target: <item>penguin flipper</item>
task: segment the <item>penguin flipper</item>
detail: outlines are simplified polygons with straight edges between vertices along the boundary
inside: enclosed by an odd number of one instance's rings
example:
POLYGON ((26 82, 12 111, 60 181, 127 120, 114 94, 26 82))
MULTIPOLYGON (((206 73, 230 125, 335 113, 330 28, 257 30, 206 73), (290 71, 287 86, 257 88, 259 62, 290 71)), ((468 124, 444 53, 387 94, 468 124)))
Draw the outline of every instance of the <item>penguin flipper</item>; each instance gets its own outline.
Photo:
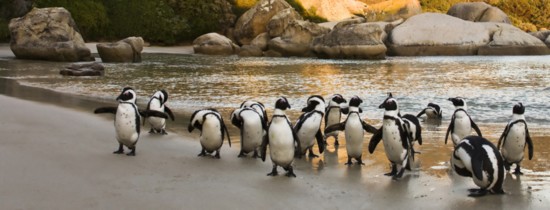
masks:
POLYGON ((287 121, 287 122, 292 131, 293 138, 296 145, 296 150, 294 151, 300 151, 295 153, 298 158, 301 158, 301 153, 302 149, 299 138, 295 129, 292 129, 292 126, 290 121, 286 117, 287 121))
POLYGON ((330 126, 325 129, 325 133, 330 133, 336 131, 340 131, 345 130, 345 122, 340 122, 342 123, 338 123, 330 126))
POLYGON ((471 164, 473 173, 472 174, 479 180, 483 180, 483 168, 485 157, 480 157, 480 155, 475 155, 475 156, 471 158, 471 164))
POLYGON ((508 134, 510 128, 510 124, 508 124, 505 128, 505 129, 499 138, 497 145, 497 149, 500 150, 502 146, 505 142, 505 138, 508 134))
POLYGON ((262 161, 265 162, 267 149, 267 145, 269 144, 269 138, 268 136, 270 135, 265 135, 262 140, 262 143, 260 149, 260 156, 262 161))
POLYGON ((316 134, 315 136, 316 138, 319 150, 319 153, 323 153, 323 152, 325 149, 324 136, 320 129, 319 129, 316 134))
POLYGON ((421 117, 424 113, 425 115, 425 110, 428 108, 426 108, 424 109, 415 116, 417 117, 421 117))
POLYGON ((454 124, 455 116, 453 115, 448 128, 445 136, 445 144, 447 144, 447 141, 450 133, 454 131, 454 124))
POLYGON ((117 110, 117 107, 101 107, 99 108, 98 108, 94 110, 94 114, 107 113, 109 113, 116 114, 117 110))
POLYGON ((309 113, 304 113, 302 114, 301 114, 294 127, 294 131, 296 132, 300 130, 304 122, 305 117, 306 118, 305 116, 309 113))
POLYGON ((527 125, 526 123, 525 125, 526 137, 526 141, 528 148, 529 161, 530 160, 532 160, 534 147, 533 143, 528 130, 527 125))
POLYGON ((368 150, 369 148, 369 152, 371 155, 374 151, 379 142, 382 140, 383 137, 382 126, 371 138, 370 140, 368 150))
MULTIPOLYGON (((220 117, 220 122, 223 130, 222 131, 222 139, 224 130, 227 135, 227 139, 229 147, 231 147, 231 141, 230 136, 228 130, 228 129, 225 124, 223 120, 224 119, 220 117)), ((223 139, 222 140, 223 142, 223 139)))
POLYGON ((470 117, 470 122, 472 127, 476 132, 478 135, 478 136, 482 137, 482 134, 479 128, 475 123, 470 117))
POLYGON ((374 134, 377 132, 377 129, 373 126, 362 120, 361 119, 362 127, 366 132, 368 132, 374 134))
POLYGON ((153 110, 147 110, 143 111, 139 111, 140 115, 144 117, 157 117, 167 119, 168 117, 168 115, 166 113, 153 110))
POLYGON ((174 115, 170 108, 165 105, 165 111, 168 115, 173 122, 175 119, 174 115))

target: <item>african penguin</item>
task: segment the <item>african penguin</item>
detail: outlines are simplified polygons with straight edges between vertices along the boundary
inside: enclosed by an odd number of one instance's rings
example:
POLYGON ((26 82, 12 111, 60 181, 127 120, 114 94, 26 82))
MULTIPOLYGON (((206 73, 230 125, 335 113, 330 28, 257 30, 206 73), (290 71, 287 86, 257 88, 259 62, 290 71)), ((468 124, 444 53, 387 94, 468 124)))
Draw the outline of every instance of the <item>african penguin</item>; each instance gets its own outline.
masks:
POLYGON ((467 136, 458 143, 455 148, 451 160, 451 165, 454 171, 461 176, 472 177, 475 184, 481 188, 479 189, 470 189, 471 194, 468 196, 482 196, 489 192, 496 194, 505 194, 502 188, 505 177, 505 170, 503 160, 501 155, 495 146, 491 142, 484 138, 479 136, 467 136))
POLYGON ((439 105, 433 103, 429 103, 426 108, 425 108, 419 113, 417 115, 418 118, 425 114, 426 114, 427 118, 430 119, 441 119, 442 117, 442 111, 439 105))
POLYGON ((123 145, 132 151, 126 155, 135 156, 136 152, 136 145, 138 141, 140 132, 141 116, 146 116, 144 117, 153 116, 166 119, 167 115, 164 113, 152 110, 141 112, 138 108, 136 104, 137 95, 133 89, 129 87, 125 87, 116 99, 119 103, 117 107, 102 107, 94 110, 94 114, 105 113, 110 113, 115 114, 114 123, 117 141, 119 142, 119 148, 113 153, 118 154, 124 154, 123 145))
MULTIPOLYGON (((172 112, 169 107, 164 103, 166 103, 168 99, 168 95, 166 91, 164 90, 160 90, 155 92, 149 101, 146 110, 152 110, 167 113, 173 122, 174 120, 174 116, 172 112)), ((149 133, 160 133, 158 134, 166 135, 167 133, 165 129, 166 125, 166 121, 164 118, 154 117, 148 117, 147 119, 151 127, 149 133)))
MULTIPOLYGON (((339 124, 341 120, 341 117, 342 113, 340 105, 347 102, 343 97, 343 96, 339 94, 335 94, 333 95, 332 95, 327 106, 325 110, 325 129, 332 125, 339 124)), ((334 137, 335 140, 334 145, 339 145, 338 138, 339 131, 336 130, 331 132, 326 132, 326 129, 325 131, 325 145, 327 144, 326 139, 329 137, 334 137)))
POLYGON ((406 114, 402 116, 402 118, 405 123, 406 129, 409 135, 409 138, 411 147, 411 151, 415 153, 419 153, 420 152, 415 152, 414 147, 414 142, 418 140, 419 145, 422 145, 421 127, 420 122, 416 116, 410 114, 406 114))
POLYGON ((355 158, 357 160, 357 164, 363 165, 362 158, 362 153, 364 138, 364 130, 370 133, 374 133, 378 130, 361 119, 360 114, 363 111, 358 107, 363 101, 357 96, 355 96, 350 99, 349 106, 349 110, 347 119, 343 122, 332 125, 325 129, 325 133, 329 133, 335 131, 341 130, 345 130, 346 145, 346 149, 348 156, 348 160, 346 165, 352 165, 352 158, 355 158))
POLYGON ((197 156, 205 156, 212 153, 216 150, 215 158, 220 159, 220 149, 222 146, 226 133, 229 146, 231 147, 231 142, 227 128, 224 123, 223 119, 221 115, 217 110, 213 109, 204 109, 202 110, 198 110, 193 113, 188 127, 188 131, 191 132, 196 128, 201 131, 200 136, 200 142, 202 147, 201 152, 197 156))
POLYGON ((509 170, 511 164, 516 164, 516 168, 514 173, 518 175, 523 174, 520 170, 520 164, 524 157, 524 152, 526 145, 528 149, 528 157, 530 161, 533 156, 533 143, 530 137, 528 127, 524 116, 525 108, 521 102, 513 106, 513 114, 512 119, 506 126, 504 131, 500 137, 497 145, 504 159, 504 163, 507 170, 509 170))
POLYGON ((459 97, 455 98, 449 98, 448 100, 452 102, 456 109, 452 116, 450 123, 445 136, 445 144, 447 144, 449 134, 451 134, 451 138, 455 146, 466 136, 469 136, 473 128, 479 136, 482 136, 481 131, 471 118, 467 112, 467 107, 466 103, 464 99, 459 97))
POLYGON ((257 149, 262 143, 265 132, 267 126, 261 115, 254 109, 245 107, 246 108, 239 108, 233 111, 231 115, 231 120, 232 124, 240 129, 241 150, 238 157, 246 157, 246 153, 253 152, 253 158, 259 157, 257 149))
POLYGON ((324 116, 325 106, 325 102, 322 96, 317 95, 313 95, 308 98, 307 103, 307 107, 302 109, 303 114, 299 118, 294 126, 294 130, 298 136, 301 146, 301 150, 298 150, 299 155, 305 155, 306 151, 309 151, 309 157, 319 157, 313 153, 313 147, 316 139, 319 150, 319 154, 323 152, 325 148, 324 141, 324 137, 320 129, 321 124, 324 116))
POLYGON ((287 171, 286 176, 291 177, 297 177, 294 173, 292 164, 295 156, 295 151, 301 148, 299 139, 294 131, 290 122, 284 111, 286 110, 292 108, 285 97, 280 97, 275 104, 275 109, 272 117, 267 129, 267 133, 261 145, 261 160, 265 162, 267 147, 269 144, 270 155, 273 165, 272 172, 266 175, 270 176, 274 176, 278 175, 277 166, 280 166, 287 171))
POLYGON ((241 103, 240 108, 252 108, 258 112, 263 119, 266 124, 269 122, 265 107, 263 103, 251 100, 248 100, 241 103))
POLYGON ((414 161, 414 154, 411 150, 412 146, 410 144, 409 136, 405 123, 399 115, 398 103, 396 99, 395 100, 390 92, 388 97, 378 108, 385 108, 382 127, 373 135, 369 143, 369 153, 373 153, 378 143, 382 140, 383 142, 387 158, 391 163, 391 172, 384 175, 391 176, 394 180, 402 177, 405 169, 410 169, 409 158, 413 158, 410 162, 414 161))

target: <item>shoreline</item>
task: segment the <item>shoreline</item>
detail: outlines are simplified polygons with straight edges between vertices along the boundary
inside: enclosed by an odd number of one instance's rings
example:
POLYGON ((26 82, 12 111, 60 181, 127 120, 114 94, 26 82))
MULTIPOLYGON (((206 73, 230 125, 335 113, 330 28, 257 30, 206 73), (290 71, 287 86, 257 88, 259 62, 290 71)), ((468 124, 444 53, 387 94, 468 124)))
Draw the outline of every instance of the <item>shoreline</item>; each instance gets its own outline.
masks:
POLYGON ((96 209, 132 208, 141 209, 161 208, 166 209, 195 208, 210 209, 214 208, 235 209, 246 207, 273 209, 290 208, 348 209, 352 208, 371 209, 389 208, 394 209, 424 209, 429 208, 462 209, 466 206, 476 209, 500 207, 507 209, 525 208, 542 209, 550 204, 550 199, 542 192, 526 192, 519 179, 505 182, 506 196, 489 195, 479 198, 469 198, 467 189, 476 187, 471 179, 455 176, 432 176, 420 171, 406 172, 403 178, 396 182, 382 175, 387 169, 387 164, 375 164, 367 158, 365 166, 346 166, 330 161, 338 158, 336 153, 325 152, 325 162, 317 170, 311 169, 310 160, 295 160, 296 178, 288 178, 284 176, 270 177, 264 175, 271 170, 271 163, 249 158, 237 158, 238 148, 228 148, 226 144, 221 148, 221 160, 196 157, 200 149, 199 142, 172 132, 166 136, 159 136, 142 133, 137 148, 137 157, 111 154, 117 145, 112 124, 112 119, 86 112, 0 95, 0 106, 5 107, 19 107, 13 110, 1 109, 0 115, 4 117, 0 129, 4 134, 0 147, 0 166, 3 172, 3 180, 0 184, 0 196, 4 202, 0 206, 6 209, 68 209, 73 208, 96 209))

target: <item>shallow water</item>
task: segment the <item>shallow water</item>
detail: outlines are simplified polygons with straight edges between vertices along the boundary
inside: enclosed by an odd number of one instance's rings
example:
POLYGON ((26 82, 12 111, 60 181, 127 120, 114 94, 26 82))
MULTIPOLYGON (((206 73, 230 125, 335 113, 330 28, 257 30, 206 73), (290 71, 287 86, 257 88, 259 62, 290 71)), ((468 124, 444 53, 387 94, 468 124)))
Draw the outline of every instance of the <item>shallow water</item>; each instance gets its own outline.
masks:
MULTIPOLYGON (((210 107, 220 109, 228 124, 229 113, 244 100, 252 99, 265 103, 270 114, 274 101, 280 96, 287 96, 293 108, 287 113, 294 122, 309 95, 316 94, 327 97, 338 92, 348 99, 355 94, 364 100, 362 117, 378 128, 384 111, 377 108, 390 91, 399 102, 401 112, 415 114, 422 110, 429 102, 437 103, 442 107, 444 117, 441 123, 422 123, 424 144, 415 146, 422 154, 417 156, 418 169, 439 177, 447 177, 449 156, 453 146, 442 143, 454 107, 446 98, 460 96, 466 98, 469 112, 487 138, 495 143, 511 116, 512 105, 521 101, 526 107, 526 116, 535 145, 534 160, 523 160, 524 175, 523 182, 531 190, 535 191, 550 183, 550 148, 549 128, 550 118, 550 56, 452 57, 395 57, 380 61, 350 60, 329 60, 302 58, 248 58, 186 55, 144 54, 142 64, 105 64, 107 74, 103 77, 65 77, 58 74, 59 70, 69 63, 14 60, 10 58, 0 58, 0 77, 15 79, 24 85, 46 88, 60 92, 95 98, 114 103, 114 99, 122 87, 130 86, 135 88, 139 96, 138 103, 144 105, 155 90, 163 88, 169 92, 168 106, 186 118, 195 109, 210 107)), ((343 165, 347 160, 345 141, 337 148, 330 137, 327 151, 322 157, 297 163, 299 168, 321 171, 332 165, 343 165)), ((366 165, 363 170, 388 164, 381 143, 373 155, 369 154, 366 149, 371 134, 365 136, 364 158, 366 165)), ((237 129, 231 128, 233 142, 238 143, 237 129)), ((168 127, 180 131, 186 127, 182 123, 168 127)), ((340 139, 345 140, 342 133, 340 139)))

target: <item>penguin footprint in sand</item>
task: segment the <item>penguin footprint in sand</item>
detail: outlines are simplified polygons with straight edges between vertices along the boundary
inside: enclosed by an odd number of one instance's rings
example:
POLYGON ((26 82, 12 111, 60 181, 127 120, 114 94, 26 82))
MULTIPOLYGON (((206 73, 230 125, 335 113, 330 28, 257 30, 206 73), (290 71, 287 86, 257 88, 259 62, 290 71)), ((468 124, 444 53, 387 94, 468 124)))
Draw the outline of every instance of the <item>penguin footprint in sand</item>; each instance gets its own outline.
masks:
POLYGON ((139 111, 135 101, 137 97, 135 92, 131 87, 126 87, 116 99, 120 104, 116 107, 102 107, 94 110, 94 114, 105 113, 110 113, 115 114, 114 123, 116 134, 116 138, 119 143, 119 148, 113 153, 118 154, 122 154, 124 151, 123 146, 125 146, 132 151, 126 155, 133 156, 136 154, 136 145, 138 141, 140 133, 141 117, 142 116, 146 117, 153 116, 165 119, 168 117, 165 113, 151 110, 139 111))

